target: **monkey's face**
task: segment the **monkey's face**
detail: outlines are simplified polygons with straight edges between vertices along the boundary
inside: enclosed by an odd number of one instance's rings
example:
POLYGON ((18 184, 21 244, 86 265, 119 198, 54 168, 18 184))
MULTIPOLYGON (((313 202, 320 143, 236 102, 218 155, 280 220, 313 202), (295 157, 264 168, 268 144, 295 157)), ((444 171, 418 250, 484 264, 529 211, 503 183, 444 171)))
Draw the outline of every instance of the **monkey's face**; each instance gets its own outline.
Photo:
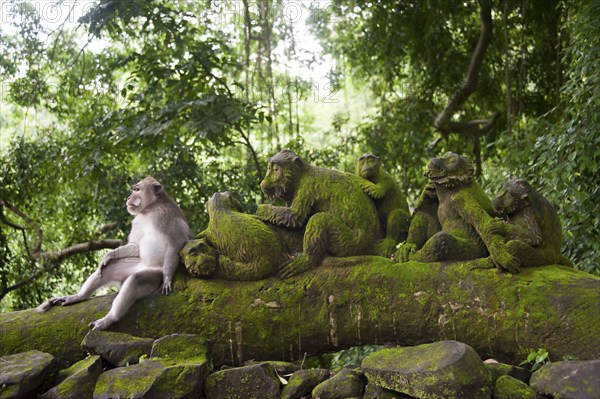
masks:
POLYGON ((496 212, 505 216, 510 215, 525 207, 529 206, 528 184, 521 180, 511 180, 503 185, 503 187, 499 195, 492 200, 492 204, 496 212))
POLYGON ((132 191, 128 197, 126 202, 127 210, 130 214, 134 216, 140 213, 156 200, 163 190, 159 182, 150 177, 148 177, 133 185, 131 189, 132 191))
POLYGON ((431 159, 427 166, 427 170, 425 176, 437 185, 448 187, 453 187, 461 183, 472 181, 474 170, 470 160, 455 153, 449 152, 442 157, 431 159))
POLYGON ((269 162, 267 168, 267 173, 260 185, 262 191, 270 200, 280 198, 288 200, 293 190, 291 181, 292 171, 289 165, 282 164, 273 162, 269 162))
POLYGON ((207 207, 209 214, 218 210, 228 210, 232 211, 243 212, 243 208, 241 203, 238 199, 234 197, 232 193, 228 191, 224 192, 217 192, 208 200, 207 207))
POLYGON ((357 161, 356 174, 361 177, 370 181, 374 180, 379 176, 380 168, 380 158, 370 153, 366 153, 360 157, 357 161))

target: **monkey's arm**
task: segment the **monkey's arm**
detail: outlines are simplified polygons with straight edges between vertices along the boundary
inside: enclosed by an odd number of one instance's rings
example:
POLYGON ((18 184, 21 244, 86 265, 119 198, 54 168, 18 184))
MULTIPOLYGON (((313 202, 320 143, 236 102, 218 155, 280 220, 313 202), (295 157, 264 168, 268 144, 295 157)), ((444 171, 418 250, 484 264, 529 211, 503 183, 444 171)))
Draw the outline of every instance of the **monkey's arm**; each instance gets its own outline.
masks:
POLYGON ((139 258, 140 254, 139 247, 136 243, 131 242, 106 253, 102 260, 100 261, 99 265, 100 275, 103 269, 107 266, 113 261, 125 258, 139 258))
POLYGON ((519 261, 507 251, 503 237, 497 234, 492 234, 485 228, 489 223, 493 223, 493 218, 483 208, 478 201, 476 197, 468 192, 455 194, 452 198, 453 208, 459 215, 463 219, 468 223, 473 226, 477 233, 481 238, 489 252, 492 260, 497 267, 515 273, 519 271, 519 261))
POLYGON ((168 295, 172 290, 172 279, 175 272, 180 262, 179 250, 174 244, 169 244, 165 253, 164 261, 163 266, 163 279, 161 288, 161 292, 165 295, 168 295))
POLYGON ((382 181, 376 184, 366 179, 360 178, 360 185, 364 192, 370 197, 374 199, 380 199, 384 197, 387 191, 387 185, 382 181))
POLYGON ((309 195, 303 195, 299 192, 293 200, 291 207, 279 206, 275 206, 268 204, 263 204, 258 207, 256 216, 262 220, 277 225, 292 229, 301 228, 306 223, 310 211, 314 202, 313 196, 309 195))

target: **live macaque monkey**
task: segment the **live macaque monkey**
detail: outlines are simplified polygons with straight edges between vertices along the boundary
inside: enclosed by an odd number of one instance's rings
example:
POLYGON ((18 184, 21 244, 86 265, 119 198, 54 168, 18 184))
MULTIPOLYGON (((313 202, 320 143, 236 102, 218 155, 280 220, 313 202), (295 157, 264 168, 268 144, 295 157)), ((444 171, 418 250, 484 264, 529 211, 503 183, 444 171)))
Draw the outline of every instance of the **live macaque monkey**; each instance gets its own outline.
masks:
POLYGON ((93 330, 103 330, 121 319, 135 301, 159 290, 164 294, 169 294, 172 290, 172 279, 180 261, 179 252, 188 240, 194 238, 180 208, 166 193, 160 183, 152 177, 147 177, 131 187, 132 191, 126 202, 128 212, 134 217, 127 244, 107 253, 99 264, 99 268, 86 280, 77 294, 51 299, 38 307, 38 311, 44 311, 55 305, 67 306, 88 299, 99 287, 112 283, 122 285, 108 313, 105 317, 90 323, 93 330))

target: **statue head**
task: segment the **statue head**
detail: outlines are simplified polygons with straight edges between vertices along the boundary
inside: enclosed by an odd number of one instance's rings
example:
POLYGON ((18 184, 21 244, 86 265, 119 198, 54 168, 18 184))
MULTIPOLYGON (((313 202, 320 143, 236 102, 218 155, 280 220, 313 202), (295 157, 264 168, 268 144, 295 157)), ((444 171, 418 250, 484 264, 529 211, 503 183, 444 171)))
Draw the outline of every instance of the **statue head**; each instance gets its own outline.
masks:
POLYGON ((366 153, 358 158, 356 165, 356 175, 368 180, 376 179, 379 175, 380 171, 380 158, 372 153, 366 153))
POLYGON ((496 212, 503 215, 509 215, 530 205, 531 195, 535 190, 523 179, 512 179, 504 183, 503 187, 499 195, 492 200, 492 204, 496 212))
POLYGON ((217 211, 222 211, 227 210, 232 211, 243 212, 243 208, 241 203, 238 199, 234 197, 232 193, 228 191, 223 192, 218 192, 214 194, 209 200, 207 204, 209 215, 217 211))
POLYGON ((299 178, 304 171, 307 165, 300 157, 290 150, 283 150, 271 157, 267 159, 267 173, 260 185, 263 193, 270 199, 280 198, 290 202, 294 196, 296 184, 299 178))
POLYGON ((468 184, 473 181, 474 173, 474 169, 471 160, 458 154, 452 152, 448 152, 442 157, 436 158, 432 158, 428 164, 425 176, 433 183, 437 186, 441 186, 447 188, 451 188, 463 184, 468 184))

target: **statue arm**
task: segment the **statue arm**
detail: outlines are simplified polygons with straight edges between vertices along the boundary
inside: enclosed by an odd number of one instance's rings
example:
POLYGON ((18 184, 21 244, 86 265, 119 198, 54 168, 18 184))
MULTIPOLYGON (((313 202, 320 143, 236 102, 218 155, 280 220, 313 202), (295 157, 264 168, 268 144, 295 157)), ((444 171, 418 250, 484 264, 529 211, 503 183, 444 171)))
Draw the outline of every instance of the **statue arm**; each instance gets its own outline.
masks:
POLYGON ((360 178, 360 185, 364 192, 370 197, 374 199, 380 199, 384 197, 388 188, 381 182, 377 184, 370 182, 372 181, 360 178))
POLYGON ((256 215, 260 219, 269 223, 293 229, 300 228, 305 224, 307 220, 314 201, 313 196, 307 195, 302 195, 299 192, 294 199, 290 207, 282 206, 276 206, 268 204, 263 204, 258 207, 256 215))
POLYGON ((519 271, 519 261, 506 250, 505 241, 502 235, 494 234, 485 227, 494 221, 493 219, 474 197, 475 196, 468 195, 455 195, 452 199, 455 211, 468 223, 473 226, 480 237, 485 244, 490 254, 491 259, 497 267, 515 273, 519 271))

